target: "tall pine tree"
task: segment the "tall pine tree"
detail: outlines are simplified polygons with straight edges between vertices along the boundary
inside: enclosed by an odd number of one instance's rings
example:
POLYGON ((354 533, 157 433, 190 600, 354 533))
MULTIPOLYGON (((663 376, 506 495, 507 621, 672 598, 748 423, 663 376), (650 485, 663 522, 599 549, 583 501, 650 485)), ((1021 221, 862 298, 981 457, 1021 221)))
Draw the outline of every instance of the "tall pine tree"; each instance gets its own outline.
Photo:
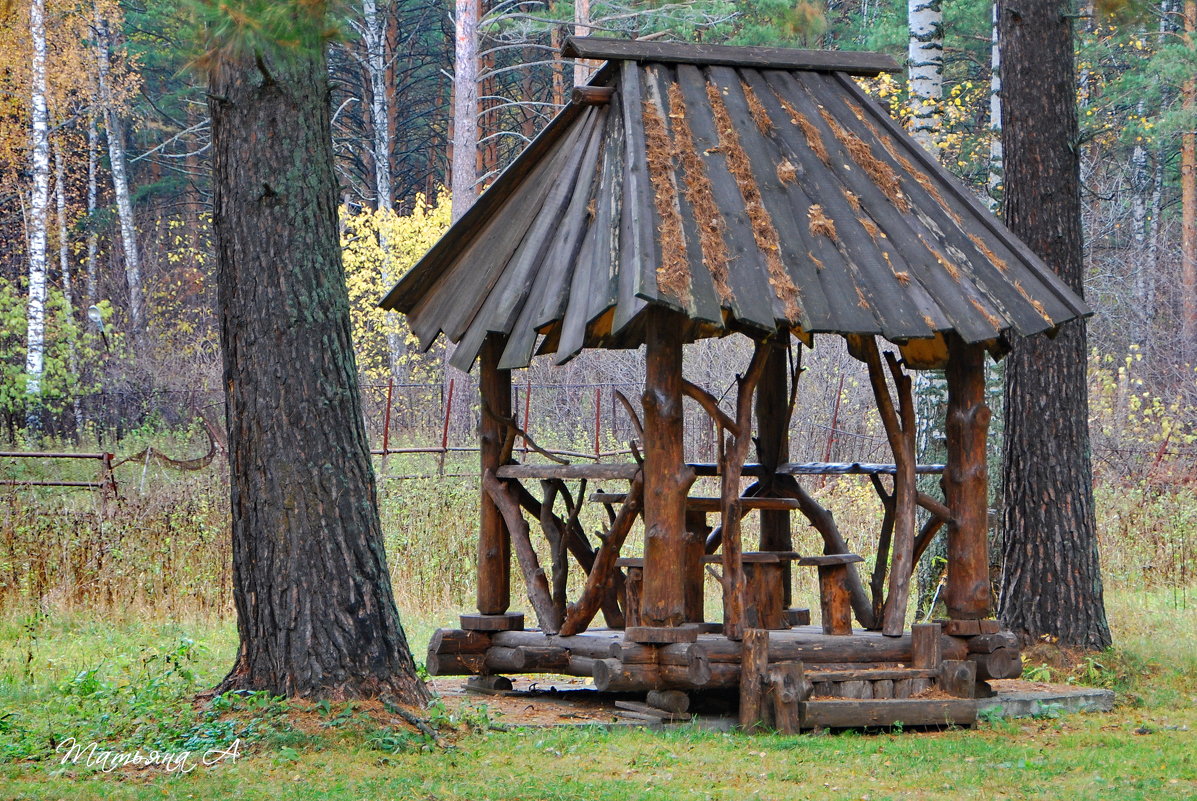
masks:
POLYGON ((362 417, 338 227, 325 47, 331 30, 326 2, 244 0, 211 5, 210 48, 203 62, 208 72, 213 160, 213 218, 218 260, 219 303, 228 421, 235 600, 240 638, 240 652, 223 688, 263 690, 286 696, 341 697, 391 695, 404 702, 423 704, 429 696, 416 671, 394 603, 383 546, 373 471, 362 417))
MULTIPOLYGON (((1007 368, 1004 519, 1005 541, 1000 616, 1010 629, 1029 641, 1047 635, 1068 646, 1101 650, 1112 643, 1104 609, 1093 503, 1086 375, 1086 332, 1083 320, 1065 324, 1054 339, 1036 337, 1015 342, 1007 368)), ((1082 292, 1083 261, 1072 3, 1067 0, 1046 0, 1030 3, 999 0, 998 16, 1003 115, 1006 220, 1009 227, 1053 268, 1073 290, 1082 292)))

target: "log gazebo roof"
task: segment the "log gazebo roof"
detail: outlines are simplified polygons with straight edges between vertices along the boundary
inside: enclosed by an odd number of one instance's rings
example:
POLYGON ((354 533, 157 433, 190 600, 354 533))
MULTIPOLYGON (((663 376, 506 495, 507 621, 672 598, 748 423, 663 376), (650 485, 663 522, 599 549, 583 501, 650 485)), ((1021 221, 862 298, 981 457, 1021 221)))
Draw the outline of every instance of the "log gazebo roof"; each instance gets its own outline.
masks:
POLYGON ((1091 312, 1087 305, 864 93, 851 77, 897 71, 897 64, 881 54, 689 45, 574 38, 566 44, 565 55, 608 63, 385 298, 381 306, 403 312, 425 347, 443 333, 458 346, 451 362, 468 370, 490 332, 506 337, 499 368, 526 367, 534 353, 553 353, 563 363, 586 347, 637 347, 645 341, 644 309, 657 305, 680 311, 686 341, 739 330, 759 338, 787 328, 797 333, 879 334, 903 347, 911 366, 932 366, 946 355, 943 334, 953 331, 967 343, 994 343, 1009 332, 1034 335, 1091 312))

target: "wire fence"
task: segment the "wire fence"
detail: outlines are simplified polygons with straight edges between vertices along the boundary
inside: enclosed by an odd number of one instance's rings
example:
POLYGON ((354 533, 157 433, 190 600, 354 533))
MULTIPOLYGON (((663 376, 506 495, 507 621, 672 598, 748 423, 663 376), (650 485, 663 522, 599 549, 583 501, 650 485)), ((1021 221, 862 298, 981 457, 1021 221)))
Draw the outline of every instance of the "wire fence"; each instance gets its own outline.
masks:
MULTIPOLYGON (((366 383, 361 386, 363 420, 374 454, 383 458, 384 476, 394 479, 432 474, 475 475, 477 431, 482 413, 476 380, 469 374, 458 374, 446 381, 423 383, 366 383)), ((642 385, 639 381, 555 383, 527 380, 512 387, 512 417, 533 442, 517 437, 516 453, 528 453, 536 445, 571 461, 627 459, 636 429, 625 405, 638 410, 642 385)), ((81 397, 75 407, 55 416, 47 427, 47 437, 96 443, 105 451, 137 450, 158 434, 194 428, 199 441, 204 427, 220 436, 224 428, 224 395, 219 389, 113 389, 81 397)), ((868 395, 831 382, 799 386, 790 433, 791 461, 892 462, 868 395)), ((1171 442, 1155 449, 1096 434, 1093 444, 1095 467, 1126 476, 1163 471, 1168 484, 1197 482, 1197 447, 1171 442)), ((719 456, 718 432, 709 416, 694 403, 685 403, 685 454, 691 462, 715 462, 719 456)), ((732 413, 726 387, 704 386, 732 413)))

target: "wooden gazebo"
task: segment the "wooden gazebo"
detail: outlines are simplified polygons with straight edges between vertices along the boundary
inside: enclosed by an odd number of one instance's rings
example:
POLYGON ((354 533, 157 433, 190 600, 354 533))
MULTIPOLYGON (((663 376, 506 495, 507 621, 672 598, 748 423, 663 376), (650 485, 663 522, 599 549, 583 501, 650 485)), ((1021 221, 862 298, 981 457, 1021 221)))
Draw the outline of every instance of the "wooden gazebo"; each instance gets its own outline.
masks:
POLYGON ((859 88, 854 78, 899 70, 881 54, 703 46, 576 38, 567 43, 566 56, 607 61, 594 78, 387 296, 382 306, 403 312, 426 347, 442 333, 456 346, 451 363, 467 371, 478 361, 482 400, 478 612, 433 638, 427 663, 432 674, 563 673, 593 677, 599 689, 629 691, 740 689, 743 722, 770 721, 778 726, 969 721, 985 679, 1019 674, 1017 642, 992 619, 987 553, 985 353, 1000 357, 1009 336, 1049 333, 1088 307, 859 88), (626 403, 641 440, 636 460, 618 464, 515 464, 510 371, 545 353, 562 363, 586 348, 634 348, 647 350, 642 416, 626 403), (791 464, 787 449, 799 352, 818 333, 839 334, 866 365, 894 462, 880 465, 791 464), (831 516, 802 488, 800 475, 831 472, 868 473, 884 503, 880 551, 867 589, 831 516), (682 344, 731 332, 753 339, 756 351, 739 379, 732 413, 682 376, 682 344), (946 368, 948 390, 947 465, 916 465, 910 369, 946 368), (915 563, 940 528, 947 530, 947 621, 906 627, 909 587, 915 563), (684 462, 682 404, 686 396, 700 404, 722 431, 721 459, 712 465, 684 462), (790 604, 791 568, 815 567, 822 600, 820 626, 790 604), (509 611, 512 545, 540 628, 525 631, 523 616, 509 611), (791 549, 790 514, 796 510, 823 536, 824 554, 800 556, 791 549), (722 577, 723 621, 703 620, 703 565, 715 562, 722 577), (595 548, 577 519, 587 501, 606 503, 611 523, 595 548), (554 556, 548 573, 539 563, 524 512, 544 530, 554 556), (759 549, 744 552, 739 522, 753 510, 761 514, 759 549), (621 559, 620 548, 639 517, 645 531, 643 557, 621 559), (943 499, 930 498, 915 487, 918 472, 942 473, 943 499), (580 598, 566 599, 569 554, 587 574, 580 598), (720 497, 690 497, 697 476, 718 476, 720 497), (626 483, 626 490, 587 496, 586 482, 626 483), (931 514, 921 529, 916 519, 919 506, 931 514), (539 480, 543 498, 523 485, 539 480), (606 628, 591 625, 601 609, 606 628))

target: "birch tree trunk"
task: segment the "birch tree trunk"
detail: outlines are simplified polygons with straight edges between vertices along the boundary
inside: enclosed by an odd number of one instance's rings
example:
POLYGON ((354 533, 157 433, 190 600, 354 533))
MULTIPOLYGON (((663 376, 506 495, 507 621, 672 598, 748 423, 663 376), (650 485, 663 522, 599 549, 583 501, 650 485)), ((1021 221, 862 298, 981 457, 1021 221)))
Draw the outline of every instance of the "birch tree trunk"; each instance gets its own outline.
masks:
MULTIPOLYGON (((59 265, 65 302, 65 313, 68 320, 73 323, 73 288, 69 252, 69 239, 67 221, 65 170, 60 144, 55 143, 54 150, 59 265)), ((83 416, 78 396, 73 394, 72 401, 72 412, 75 424, 75 435, 77 440, 83 428, 83 416)), ((71 338, 69 342, 68 357, 71 375, 77 377, 80 372, 75 338, 71 338)))
MULTIPOLYGON (((1132 234, 1135 245, 1135 254, 1131 261, 1134 307, 1131 311, 1131 340, 1141 347, 1145 346, 1150 335, 1153 313, 1154 277, 1148 253, 1148 210, 1154 183, 1152 174, 1149 170, 1147 147, 1140 141, 1133 148, 1131 159, 1131 190, 1132 234)), ((1140 99, 1136 113, 1141 119, 1145 112, 1145 103, 1140 99)))
POLYGON ((73 295, 72 278, 69 257, 69 240, 67 222, 65 176, 65 168, 60 146, 56 143, 54 147, 55 182, 56 189, 55 193, 56 201, 59 265, 63 292, 69 314, 73 304, 73 295))
POLYGON ((126 153, 124 145, 123 124, 117 112, 113 98, 110 71, 110 36, 108 26, 97 8, 96 13, 98 79, 101 104, 105 117, 105 133, 108 146, 113 187, 117 205, 124 259, 126 283, 129 295, 129 310, 131 329, 136 341, 144 332, 144 310, 140 255, 136 235, 134 212, 129 190, 126 153))
POLYGON ((912 116, 911 134, 924 148, 938 156, 937 140, 939 136, 942 93, 943 36, 941 0, 908 0, 908 14, 909 34, 908 57, 911 93, 910 100, 912 116))
POLYGON ((390 99, 386 84, 387 48, 385 15, 380 14, 376 0, 363 0, 363 38, 366 49, 366 66, 371 85, 371 118, 373 133, 373 156, 375 176, 376 209, 392 209, 392 189, 390 173, 390 99))
POLYGON ((29 296, 27 315, 26 391, 28 398, 27 421, 31 430, 40 430, 41 393, 44 370, 47 258, 47 233, 50 171, 49 116, 47 102, 45 15, 45 0, 30 0, 30 34, 32 50, 31 139, 30 171, 32 178, 28 234, 29 296))
POLYGON ((455 223, 470 207, 477 195, 478 120, 479 112, 478 85, 478 46, 479 0, 455 0, 455 45, 453 83, 453 126, 450 188, 452 196, 451 218, 455 223))
POLYGON ((991 211, 998 212, 1001 207, 1003 180, 1002 117, 1001 95, 1000 50, 998 30, 998 6, 996 2, 992 5, 991 60, 990 114, 989 119, 990 147, 989 170, 987 184, 987 204, 991 211))
POLYGON ((98 197, 98 153, 99 135, 95 111, 88 114, 88 174, 87 199, 88 230, 86 244, 86 300, 89 307, 95 304, 97 299, 97 275, 98 235, 95 229, 95 219, 98 197))

